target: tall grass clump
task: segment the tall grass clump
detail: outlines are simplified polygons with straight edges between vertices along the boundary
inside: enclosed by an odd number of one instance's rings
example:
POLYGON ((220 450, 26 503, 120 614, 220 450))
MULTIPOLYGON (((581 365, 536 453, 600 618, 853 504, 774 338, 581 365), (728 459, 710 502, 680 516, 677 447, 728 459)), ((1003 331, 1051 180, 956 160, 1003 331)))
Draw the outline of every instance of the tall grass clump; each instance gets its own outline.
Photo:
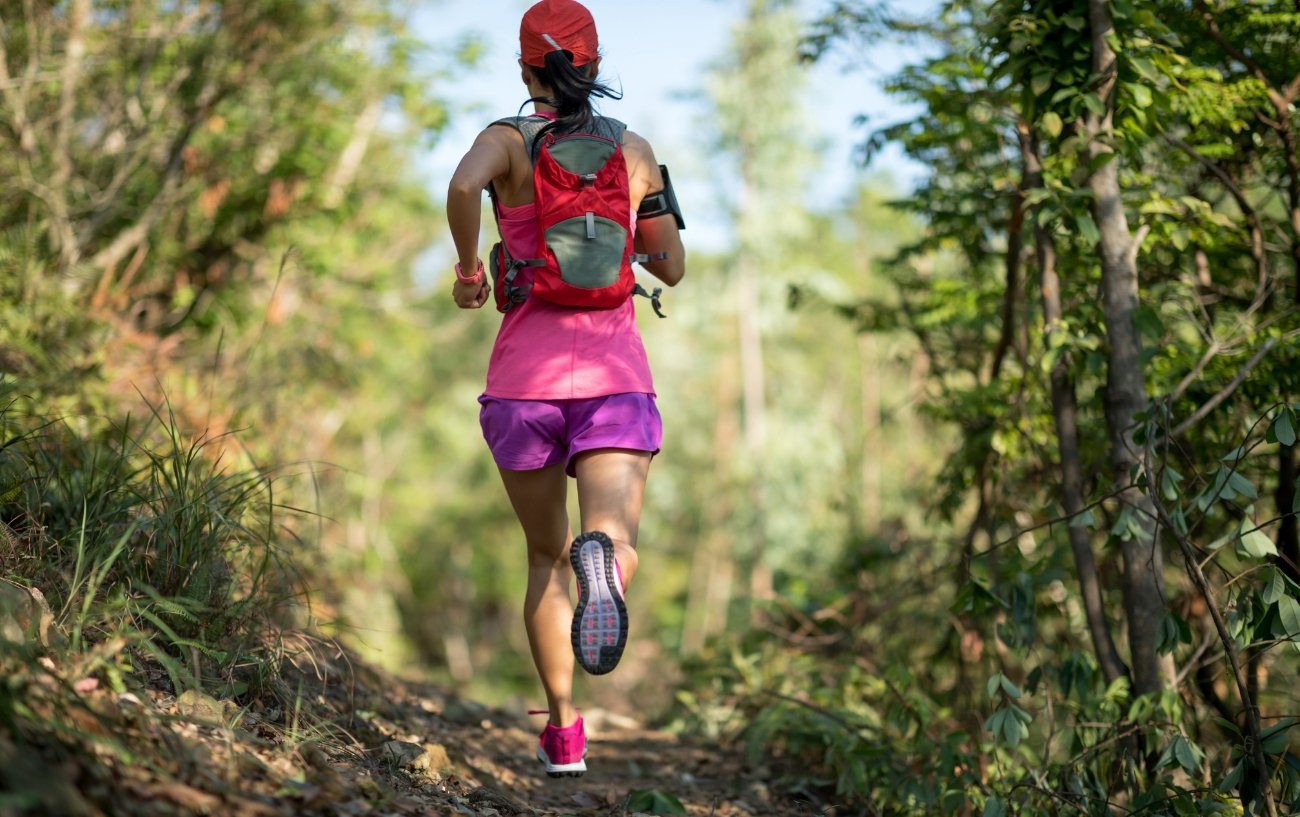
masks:
POLYGON ((53 630, 75 655, 120 638, 164 671, 174 694, 201 687, 230 697, 252 694, 273 675, 275 657, 267 639, 284 623, 296 597, 283 545, 288 536, 275 495, 275 478, 249 463, 229 438, 184 436, 167 406, 151 406, 145 418, 98 424, 84 419, 42 416, 14 384, 0 381, 0 568, 10 586, 35 589, 47 604, 53 630), (225 461, 233 452, 243 461, 239 467, 225 461))

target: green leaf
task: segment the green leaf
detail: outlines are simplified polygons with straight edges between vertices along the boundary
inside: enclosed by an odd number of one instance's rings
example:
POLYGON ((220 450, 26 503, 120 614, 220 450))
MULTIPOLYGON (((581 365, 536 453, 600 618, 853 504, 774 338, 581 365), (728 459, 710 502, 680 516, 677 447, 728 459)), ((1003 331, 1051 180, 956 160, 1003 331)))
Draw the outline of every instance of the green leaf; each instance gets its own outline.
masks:
POLYGON ((982 817, 1006 817, 1007 813, 1007 808, 1005 802, 999 796, 992 796, 987 799, 982 813, 982 817))
POLYGON ((1300 653, 1300 602, 1289 596, 1283 596, 1277 603, 1279 616, 1293 647, 1300 653))
POLYGON ((1218 716, 1211 716, 1210 720, 1215 723, 1227 733, 1234 735, 1238 738, 1243 737, 1240 728, 1234 723, 1218 716))
POLYGON ((1292 412, 1289 407, 1284 407, 1278 414, 1274 421, 1272 429, 1279 443, 1288 446, 1294 445, 1297 438, 1292 412))
POLYGON ((1160 655, 1169 655, 1181 644, 1191 644, 1191 633, 1189 624, 1179 616, 1173 613, 1166 613, 1161 619, 1158 630, 1158 637, 1157 648, 1160 655))
POLYGON ((1286 580, 1281 571, 1274 567, 1270 567, 1266 569, 1271 573, 1271 577, 1261 596, 1264 603, 1270 605, 1275 603, 1280 599, 1287 595, 1287 585, 1286 580))
POLYGON ((1258 559, 1277 555, 1277 549, 1274 543, 1263 531, 1256 528, 1252 519, 1244 519, 1239 529, 1240 540, 1238 550, 1240 555, 1258 559))
POLYGON ((1220 460, 1224 462, 1235 462, 1244 458, 1248 452, 1247 448, 1243 445, 1236 448, 1224 455, 1220 460))
POLYGON ((1018 699, 1023 695, 1022 691, 1012 682, 1006 676, 999 673, 1000 684, 1003 691, 1010 697, 1014 699, 1018 699))
POLYGON ((986 687, 988 697, 992 698, 995 697, 997 692, 1000 687, 1000 678, 1002 677, 1001 673, 996 673, 989 678, 986 687))
POLYGON ((688 813, 682 803, 674 795, 655 789, 634 790, 629 793, 627 805, 627 811, 645 813, 657 815, 683 815, 688 813))
POLYGON ((1105 151, 1094 156, 1087 162, 1087 175, 1092 176, 1103 167, 1110 162, 1115 161, 1118 157, 1118 153, 1111 151, 1105 151))
POLYGON ((1053 106, 1057 105, 1061 101, 1077 94, 1078 92, 1076 88, 1067 86, 1060 89, 1054 93, 1050 100, 1050 104, 1053 106))
POLYGON ((1014 748, 1029 735, 1028 725, 1032 720, 1032 715, 1013 704, 995 714, 1003 715, 998 722, 1004 739, 1007 744, 1014 748))
POLYGON ((1227 481, 1228 487, 1245 498, 1253 500, 1258 498, 1258 493, 1252 482, 1238 472, 1234 471, 1229 473, 1227 481))
POLYGON ((1195 775, 1199 770, 1201 757, 1201 752, 1195 745, 1190 743, 1184 736, 1180 735, 1175 738, 1173 746, 1174 756, 1181 767, 1189 774, 1195 775))
POLYGON ((1063 123, 1061 118, 1057 113, 1049 111, 1042 118, 1042 124, 1047 133, 1054 138, 1059 136, 1063 129, 1063 123))
POLYGON ((1036 96, 1043 94, 1050 88, 1052 80, 1052 74, 1050 70, 1041 70, 1034 73, 1031 78, 1031 91, 1036 96))
POLYGON ((949 610, 954 613, 971 613, 978 614, 994 607, 1006 608, 1008 606, 1006 602, 977 581, 970 581, 958 591, 957 596, 949 610))
POLYGON ((1181 474, 1171 467, 1166 466, 1161 475, 1161 494, 1168 501, 1174 501, 1179 498, 1178 485, 1183 478, 1181 474))
POLYGON ((1125 87, 1133 97, 1134 104, 1137 108, 1142 109, 1149 107, 1152 103, 1153 99, 1151 89, 1147 86, 1135 83, 1125 83, 1125 87))
POLYGON ((1265 753, 1271 755, 1278 755, 1289 746, 1289 736, 1287 732, 1296 724, 1296 718, 1288 716, 1272 726, 1260 732, 1261 746, 1265 753))
POLYGON ((984 729, 990 733, 996 741, 1003 729, 1003 723, 1008 717, 1008 713, 1006 709, 999 709, 990 715, 984 724, 984 729))
POLYGON ((1100 238, 1100 233, 1091 215, 1087 213, 1080 213, 1076 219, 1080 234, 1090 246, 1096 244, 1100 238))
POLYGON ((1068 527, 1083 527, 1092 528, 1095 524, 1095 517, 1090 509, 1086 509, 1071 518, 1068 523, 1068 527))
POLYGON ((1230 792, 1236 789, 1240 784, 1242 780, 1244 771, 1245 759, 1243 758, 1234 766, 1220 783, 1218 787, 1220 791, 1226 792, 1230 792))
POLYGON ((1095 93, 1086 93, 1082 97, 1085 107, 1092 113, 1098 116, 1102 116, 1105 111, 1105 105, 1099 96, 1095 93))

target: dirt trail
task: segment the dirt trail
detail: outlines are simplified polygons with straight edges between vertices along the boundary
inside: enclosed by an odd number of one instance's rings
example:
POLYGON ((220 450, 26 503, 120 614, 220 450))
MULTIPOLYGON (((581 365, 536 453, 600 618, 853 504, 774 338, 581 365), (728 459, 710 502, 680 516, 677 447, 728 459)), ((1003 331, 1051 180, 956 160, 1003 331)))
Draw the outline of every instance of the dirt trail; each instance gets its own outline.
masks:
POLYGON ((399 718, 371 724, 406 737, 438 741, 446 748, 452 771, 438 785, 418 787, 425 796, 445 795, 466 813, 494 817, 486 808, 505 814, 627 814, 630 793, 656 791, 678 798, 688 814, 727 817, 813 814, 814 810, 775 793, 768 784, 769 771, 751 768, 738 752, 643 728, 631 719, 594 709, 584 713, 589 738, 588 773, 581 778, 547 778, 533 754, 544 716, 524 717, 457 699, 432 686, 402 683, 387 685, 389 713, 399 718))
MULTIPOLYGON (((461 699, 437 686, 404 681, 350 660, 341 650, 324 657, 316 649, 287 660, 277 689, 250 701, 224 701, 193 691, 175 697, 162 670, 135 656, 129 692, 114 691, 100 679, 46 658, 34 663, 9 663, 7 721, 0 722, 0 817, 158 817, 180 815, 235 815, 253 817, 412 817, 417 814, 492 817, 673 813, 674 797, 689 815, 728 817, 815 815, 813 804, 796 802, 769 785, 767 770, 751 768, 737 751, 656 731, 595 708, 585 712, 590 742, 587 775, 577 779, 549 779, 533 755, 543 717, 495 710, 461 699)), ((122 651, 124 642, 106 646, 122 651)))

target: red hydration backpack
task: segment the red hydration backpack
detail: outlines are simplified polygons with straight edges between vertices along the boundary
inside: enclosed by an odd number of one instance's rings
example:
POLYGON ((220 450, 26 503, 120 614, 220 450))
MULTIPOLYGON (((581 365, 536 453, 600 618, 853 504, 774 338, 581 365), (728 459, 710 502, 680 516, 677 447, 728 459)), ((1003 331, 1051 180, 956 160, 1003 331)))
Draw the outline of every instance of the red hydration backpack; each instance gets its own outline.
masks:
MULTIPOLYGON (((613 308, 621 305, 634 293, 647 295, 636 282, 632 263, 650 261, 651 257, 634 253, 627 165, 621 148, 626 125, 608 117, 595 117, 584 130, 558 134, 542 131, 551 120, 536 115, 502 119, 492 124, 506 124, 520 131, 533 162, 534 199, 540 238, 533 259, 512 259, 501 241, 493 247, 490 258, 498 311, 505 312, 530 295, 547 301, 572 307, 613 308), (522 287, 514 282, 520 267, 535 267, 532 287, 522 287)), ((494 215, 499 218, 495 193, 489 183, 494 215)), ((652 298, 657 314, 659 291, 652 298)))

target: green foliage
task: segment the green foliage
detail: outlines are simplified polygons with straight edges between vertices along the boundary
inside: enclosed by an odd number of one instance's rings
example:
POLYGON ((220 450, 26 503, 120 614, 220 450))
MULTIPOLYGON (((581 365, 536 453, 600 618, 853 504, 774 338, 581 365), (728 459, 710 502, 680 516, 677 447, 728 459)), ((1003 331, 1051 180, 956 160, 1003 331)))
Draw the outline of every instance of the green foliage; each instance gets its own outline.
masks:
POLYGON ((837 4, 813 35, 818 49, 894 36, 929 39, 886 88, 919 113, 870 137, 868 157, 891 142, 928 168, 927 178, 899 207, 925 217, 926 233, 880 267, 895 290, 900 316, 882 320, 880 293, 836 308, 864 331, 908 330, 924 355, 927 387, 920 411, 937 427, 958 432, 921 502, 938 537, 914 529, 900 553, 847 554, 821 604, 775 611, 764 627, 785 637, 705 665, 723 678, 683 699, 690 722, 719 731, 741 729, 752 746, 780 757, 789 785, 888 814, 981 811, 986 814, 1106 813, 1118 798, 1144 814, 1211 814, 1237 807, 1262 814, 1268 785, 1279 814, 1297 806, 1288 693, 1297 678, 1292 653, 1300 605, 1295 594, 1295 419, 1297 314, 1293 209, 1295 107, 1278 115, 1273 98, 1300 69, 1282 3, 1215 4, 1194 15, 1178 4, 1109 3, 1115 29, 1107 39, 1117 56, 1115 96, 1098 95, 1087 2, 950 2, 931 18, 909 20, 864 3, 837 4), (1130 320, 1141 341, 1135 360, 1151 401, 1132 433, 1136 464, 1113 474, 1116 430, 1107 415, 1112 340, 1099 300, 1101 223, 1087 182, 1105 168, 1117 169, 1140 275, 1130 320), (1158 600, 1154 652, 1166 661, 1161 691, 1136 696, 1126 668, 1103 673, 1095 638, 1130 613, 1120 550, 1150 539, 1154 521, 1166 595, 1158 600), (1083 510, 1062 509, 1063 426, 1077 443, 1083 510), (1089 150, 1088 123, 1114 110, 1112 150, 1089 150), (1052 261, 1061 319, 1044 319, 1045 259, 1052 261), (909 730, 888 731, 895 706, 911 703, 920 713, 909 730), (1247 692, 1263 716, 1257 737, 1239 712, 1247 692), (960 735, 957 760, 936 766, 946 735, 960 735), (1081 540, 1097 563, 1095 576, 1082 575, 1075 554, 1081 540), (1087 611, 1079 581, 1097 581, 1100 611, 1087 611), (1152 510, 1114 497, 1129 486, 1150 497, 1152 510), (1242 668, 1242 684, 1233 683, 1227 651, 1242 668))
POLYGON ((168 667, 178 690, 198 684, 200 654, 218 678, 231 679, 262 663, 249 660, 269 627, 285 621, 295 591, 284 559, 280 516, 289 513, 276 504, 269 475, 220 467, 215 456, 220 441, 181 439, 171 418, 161 413, 140 424, 104 429, 84 437, 63 420, 30 413, 30 401, 14 394, 10 384, 5 385, 8 405, 0 414, 3 471, 19 486, 0 509, 15 539, 3 558, 7 579, 36 587, 49 602, 55 627, 69 634, 69 648, 78 654, 119 633, 168 667))
POLYGON ((626 806, 627 810, 631 812, 659 815, 682 815, 687 813, 685 808, 679 799, 673 795, 656 789, 634 790, 629 794, 626 806))

